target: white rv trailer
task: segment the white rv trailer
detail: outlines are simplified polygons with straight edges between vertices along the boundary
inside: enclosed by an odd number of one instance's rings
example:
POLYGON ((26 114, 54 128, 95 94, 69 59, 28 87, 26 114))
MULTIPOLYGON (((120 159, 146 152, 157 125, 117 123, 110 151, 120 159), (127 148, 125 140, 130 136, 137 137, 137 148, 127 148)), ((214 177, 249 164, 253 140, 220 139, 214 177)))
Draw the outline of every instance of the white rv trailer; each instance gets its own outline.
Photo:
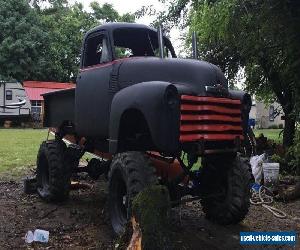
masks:
POLYGON ((30 102, 23 87, 21 83, 17 82, 0 81, 0 122, 8 120, 18 122, 29 120, 31 107, 30 102))

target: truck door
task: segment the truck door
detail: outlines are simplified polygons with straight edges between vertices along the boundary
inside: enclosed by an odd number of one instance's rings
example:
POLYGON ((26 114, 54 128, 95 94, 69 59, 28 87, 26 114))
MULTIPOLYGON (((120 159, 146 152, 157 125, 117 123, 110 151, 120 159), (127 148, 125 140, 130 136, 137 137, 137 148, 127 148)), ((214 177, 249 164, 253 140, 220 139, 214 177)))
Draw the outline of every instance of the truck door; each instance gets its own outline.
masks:
POLYGON ((109 94, 109 84, 112 67, 112 50, 107 32, 99 32, 92 33, 87 36, 85 40, 82 55, 81 69, 77 78, 77 82, 75 100, 75 123, 77 132, 84 136, 92 136, 100 139, 104 139, 108 138, 109 118, 109 113, 111 98, 109 94))

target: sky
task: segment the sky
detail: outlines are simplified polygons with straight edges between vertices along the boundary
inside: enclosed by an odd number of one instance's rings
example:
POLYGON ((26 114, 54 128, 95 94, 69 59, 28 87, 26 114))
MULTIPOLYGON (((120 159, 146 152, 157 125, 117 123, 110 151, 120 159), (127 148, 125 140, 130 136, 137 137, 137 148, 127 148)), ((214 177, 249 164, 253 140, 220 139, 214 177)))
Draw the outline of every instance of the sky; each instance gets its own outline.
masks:
MULTIPOLYGON (((89 6, 91 2, 95 1, 99 3, 101 5, 105 3, 109 3, 113 5, 113 6, 118 12, 118 13, 122 14, 129 13, 127 12, 133 13, 145 6, 153 5, 154 8, 158 11, 160 11, 166 9, 166 8, 162 3, 157 0, 109 0, 111 1, 105 0, 69 0, 69 3, 79 2, 83 4, 83 5, 86 11, 90 10, 89 6)), ((180 39, 181 33, 179 29, 175 28, 173 28, 170 33, 171 41, 178 55, 179 51, 181 51, 183 46, 181 41, 180 39)), ((154 19, 155 18, 148 16, 146 16, 142 18, 135 21, 138 23, 149 25, 154 19)))

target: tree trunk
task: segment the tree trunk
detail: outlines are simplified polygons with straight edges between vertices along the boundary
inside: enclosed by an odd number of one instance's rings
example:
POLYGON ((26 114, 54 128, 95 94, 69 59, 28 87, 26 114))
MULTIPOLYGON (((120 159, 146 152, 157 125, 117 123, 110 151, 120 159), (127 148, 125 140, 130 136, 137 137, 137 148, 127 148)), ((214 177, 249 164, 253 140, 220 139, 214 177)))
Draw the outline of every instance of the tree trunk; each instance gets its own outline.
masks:
POLYGON ((292 113, 291 115, 292 112, 289 112, 285 111, 285 125, 283 135, 283 145, 285 149, 293 145, 293 141, 295 134, 295 124, 296 122, 295 117, 292 113))
POLYGON ((287 85, 287 86, 281 81, 282 77, 280 73, 273 67, 273 61, 269 54, 266 50, 263 52, 263 56, 259 58, 259 62, 263 70, 271 85, 272 89, 283 109, 285 116, 285 126, 283 136, 283 145, 285 149, 293 145, 293 141, 295 133, 295 125, 296 121, 295 116, 293 113, 295 105, 294 92, 295 91, 291 86, 287 85))
POLYGON ((127 223, 125 231, 117 241, 118 249, 123 250, 140 250, 165 249, 163 250, 173 249, 173 245, 171 240, 170 217, 171 203, 168 189, 164 186, 158 185, 154 185, 146 188, 135 197, 132 204, 132 219, 127 223))
POLYGON ((132 210, 133 214, 140 226, 142 233, 142 249, 146 250, 149 249, 168 249, 172 248, 170 238, 170 213, 171 205, 168 191, 166 187, 160 185, 156 186, 154 185, 147 188, 141 192, 137 195, 133 202, 133 206, 132 210))

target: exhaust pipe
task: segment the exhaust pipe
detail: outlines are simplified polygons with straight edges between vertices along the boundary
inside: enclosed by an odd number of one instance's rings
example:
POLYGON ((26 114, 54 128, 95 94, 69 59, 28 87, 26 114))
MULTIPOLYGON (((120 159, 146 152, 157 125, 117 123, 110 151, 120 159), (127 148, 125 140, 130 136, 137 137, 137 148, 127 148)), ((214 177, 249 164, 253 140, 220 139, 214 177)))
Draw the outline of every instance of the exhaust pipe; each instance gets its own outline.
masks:
POLYGON ((197 42, 197 35, 195 31, 193 31, 192 36, 192 48, 193 58, 197 60, 198 58, 197 42))
POLYGON ((163 34, 163 30, 161 25, 159 25, 158 29, 157 33, 158 31, 158 40, 159 50, 159 54, 160 58, 164 58, 164 47, 163 34))

